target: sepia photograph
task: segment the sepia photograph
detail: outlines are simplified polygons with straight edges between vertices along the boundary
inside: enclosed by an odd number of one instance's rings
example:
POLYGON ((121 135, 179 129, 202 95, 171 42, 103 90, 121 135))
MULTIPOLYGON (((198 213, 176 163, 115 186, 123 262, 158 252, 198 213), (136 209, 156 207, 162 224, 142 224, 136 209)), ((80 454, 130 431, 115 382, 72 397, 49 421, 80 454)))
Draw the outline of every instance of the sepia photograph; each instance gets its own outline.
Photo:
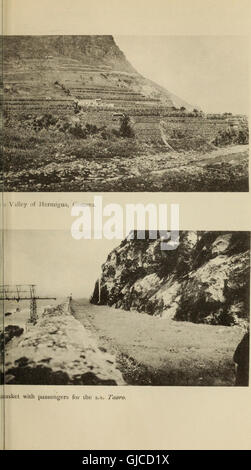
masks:
POLYGON ((122 241, 102 239, 76 240, 68 230, 6 230, 4 235, 5 265, 5 278, 0 293, 2 309, 1 333, 2 369, 2 383, 13 385, 80 385, 209 386, 249 386, 249 347, 250 233, 241 231, 179 231, 179 244, 172 250, 163 249, 161 233, 134 231, 122 241))
MULTIPOLYGON (((250 38, 251 2, 247 0, 103 0, 0 0, 1 26, 0 130, 2 163, 0 167, 1 201, 0 357, 0 450, 54 450, 60 465, 60 450, 65 465, 69 449, 69 465, 98 465, 109 467, 174 464, 183 455, 187 464, 205 460, 204 454, 189 451, 250 449, 251 422, 250 393, 250 258, 251 208, 249 142, 250 112, 250 38)), ((231 452, 230 463, 238 464, 239 452, 235 460, 231 452)), ((30 458, 24 452, 25 466, 30 458)), ((215 464, 214 455, 207 462, 215 464)), ((42 462, 48 465, 47 454, 42 462)))
POLYGON ((213 192, 245 192, 249 191, 248 170, 249 140, 248 123, 249 89, 248 77, 249 59, 249 42, 246 36, 215 36, 71 35, 4 35, 3 40, 3 112, 4 192, 69 191, 85 191, 213 192))

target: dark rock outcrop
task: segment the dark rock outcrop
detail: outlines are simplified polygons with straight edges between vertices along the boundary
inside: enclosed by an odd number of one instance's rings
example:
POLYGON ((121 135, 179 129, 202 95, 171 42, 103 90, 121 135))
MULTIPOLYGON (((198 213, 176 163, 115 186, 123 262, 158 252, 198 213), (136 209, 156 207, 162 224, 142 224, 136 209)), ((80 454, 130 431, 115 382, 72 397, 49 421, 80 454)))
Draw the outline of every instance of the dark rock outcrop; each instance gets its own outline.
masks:
POLYGON ((3 353, 5 345, 6 345, 10 342, 12 338, 21 336, 24 330, 20 327, 17 325, 7 325, 4 329, 4 331, 0 332, 0 349, 1 353, 3 353))
POLYGON ((238 386, 248 386, 249 382, 249 348, 250 338, 249 331, 247 331, 238 345, 236 349, 234 354, 233 359, 237 366, 236 376, 236 380, 235 385, 238 386))
POLYGON ((140 240, 136 239, 123 241, 120 246, 111 252, 103 265, 101 278, 97 282, 90 301, 96 304, 105 304, 128 310, 135 310, 153 315, 173 318, 179 320, 222 325, 244 324, 249 321, 249 294, 250 236, 248 232, 206 232, 184 231, 180 233, 180 242, 178 248, 172 251, 161 250, 161 238, 140 240))

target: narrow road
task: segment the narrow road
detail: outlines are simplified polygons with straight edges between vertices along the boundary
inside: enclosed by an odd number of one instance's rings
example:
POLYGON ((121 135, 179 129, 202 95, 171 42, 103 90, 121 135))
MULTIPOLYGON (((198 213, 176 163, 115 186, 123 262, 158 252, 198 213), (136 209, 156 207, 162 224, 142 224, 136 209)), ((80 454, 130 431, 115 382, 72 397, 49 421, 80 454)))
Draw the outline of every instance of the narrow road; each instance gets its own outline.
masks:
POLYGON ((74 316, 92 334, 99 349, 112 355, 116 360, 116 364, 123 376, 124 381, 129 385, 234 385, 235 379, 233 357, 234 351, 243 334, 241 328, 200 324, 196 324, 189 322, 180 322, 169 319, 159 318, 146 314, 133 311, 127 311, 103 305, 101 306, 90 304, 87 299, 80 299, 73 302, 74 316))
MULTIPOLYGON (((122 375, 118 370, 119 368, 117 363, 115 353, 114 355, 110 349, 109 352, 106 348, 101 345, 99 338, 90 320, 95 313, 99 310, 100 312, 100 307, 90 304, 88 300, 84 300, 86 301, 79 303, 76 301, 71 301, 71 312, 74 318, 81 323, 85 336, 83 340, 84 344, 86 348, 92 351, 91 356, 89 353, 89 365, 93 370, 98 366, 99 369, 107 369, 107 367, 113 371, 114 376, 116 376, 116 381, 117 385, 125 385, 122 375)), ((104 307, 104 309, 109 309, 109 307, 104 307)))
POLYGON ((150 171, 151 174, 161 174, 168 170, 178 168, 178 169, 193 165, 196 166, 203 166, 211 163, 214 164, 217 162, 237 162, 247 158, 248 155, 245 155, 245 153, 248 149, 249 145, 239 145, 235 146, 230 147, 217 149, 207 153, 199 155, 189 155, 189 154, 182 158, 182 156, 174 162, 168 163, 165 168, 150 171))

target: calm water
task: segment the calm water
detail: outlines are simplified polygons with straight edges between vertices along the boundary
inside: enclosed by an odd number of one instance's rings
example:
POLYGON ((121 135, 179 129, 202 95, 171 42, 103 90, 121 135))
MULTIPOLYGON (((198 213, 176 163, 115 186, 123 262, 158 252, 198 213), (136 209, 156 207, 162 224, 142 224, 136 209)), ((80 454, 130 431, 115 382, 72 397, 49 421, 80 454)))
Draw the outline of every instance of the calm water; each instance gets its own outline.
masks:
MULTIPOLYGON (((26 300, 18 302, 14 301, 6 301, 0 301, 0 314, 1 322, 0 327, 2 330, 3 326, 12 325, 17 325, 25 329, 25 325, 28 320, 30 316, 30 302, 26 300), (8 311, 11 315, 6 316, 2 314, 8 313, 8 311)), ((60 298, 55 299, 57 300, 37 300, 37 313, 39 317, 46 307, 57 305, 66 299, 60 298)))

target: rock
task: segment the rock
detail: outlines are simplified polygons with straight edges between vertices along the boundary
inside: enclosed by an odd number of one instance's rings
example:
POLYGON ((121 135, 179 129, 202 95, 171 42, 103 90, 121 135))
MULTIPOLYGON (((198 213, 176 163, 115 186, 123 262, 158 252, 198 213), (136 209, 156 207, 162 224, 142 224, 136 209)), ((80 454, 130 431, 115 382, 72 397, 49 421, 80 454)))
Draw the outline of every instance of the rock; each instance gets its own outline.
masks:
POLYGON ((161 239, 159 235, 154 241, 148 238, 144 240, 135 239, 122 241, 119 247, 111 252, 102 267, 102 274, 94 289, 90 302, 105 304, 127 310, 135 310, 153 315, 159 315, 165 318, 203 323, 226 325, 238 324, 242 326, 249 321, 249 232, 207 232, 181 231, 180 236, 180 243, 176 250, 170 251, 161 250, 161 239))
POLYGON ((20 327, 16 325, 9 325, 4 328, 4 334, 2 331, 0 334, 0 351, 3 352, 5 346, 10 342, 12 338, 21 336, 24 330, 20 327))
POLYGON ((236 380, 235 385, 238 386, 248 386, 249 384, 249 341, 250 343, 249 336, 249 331, 247 331, 244 335, 241 341, 238 345, 235 351, 233 358, 234 361, 237 365, 236 380))

